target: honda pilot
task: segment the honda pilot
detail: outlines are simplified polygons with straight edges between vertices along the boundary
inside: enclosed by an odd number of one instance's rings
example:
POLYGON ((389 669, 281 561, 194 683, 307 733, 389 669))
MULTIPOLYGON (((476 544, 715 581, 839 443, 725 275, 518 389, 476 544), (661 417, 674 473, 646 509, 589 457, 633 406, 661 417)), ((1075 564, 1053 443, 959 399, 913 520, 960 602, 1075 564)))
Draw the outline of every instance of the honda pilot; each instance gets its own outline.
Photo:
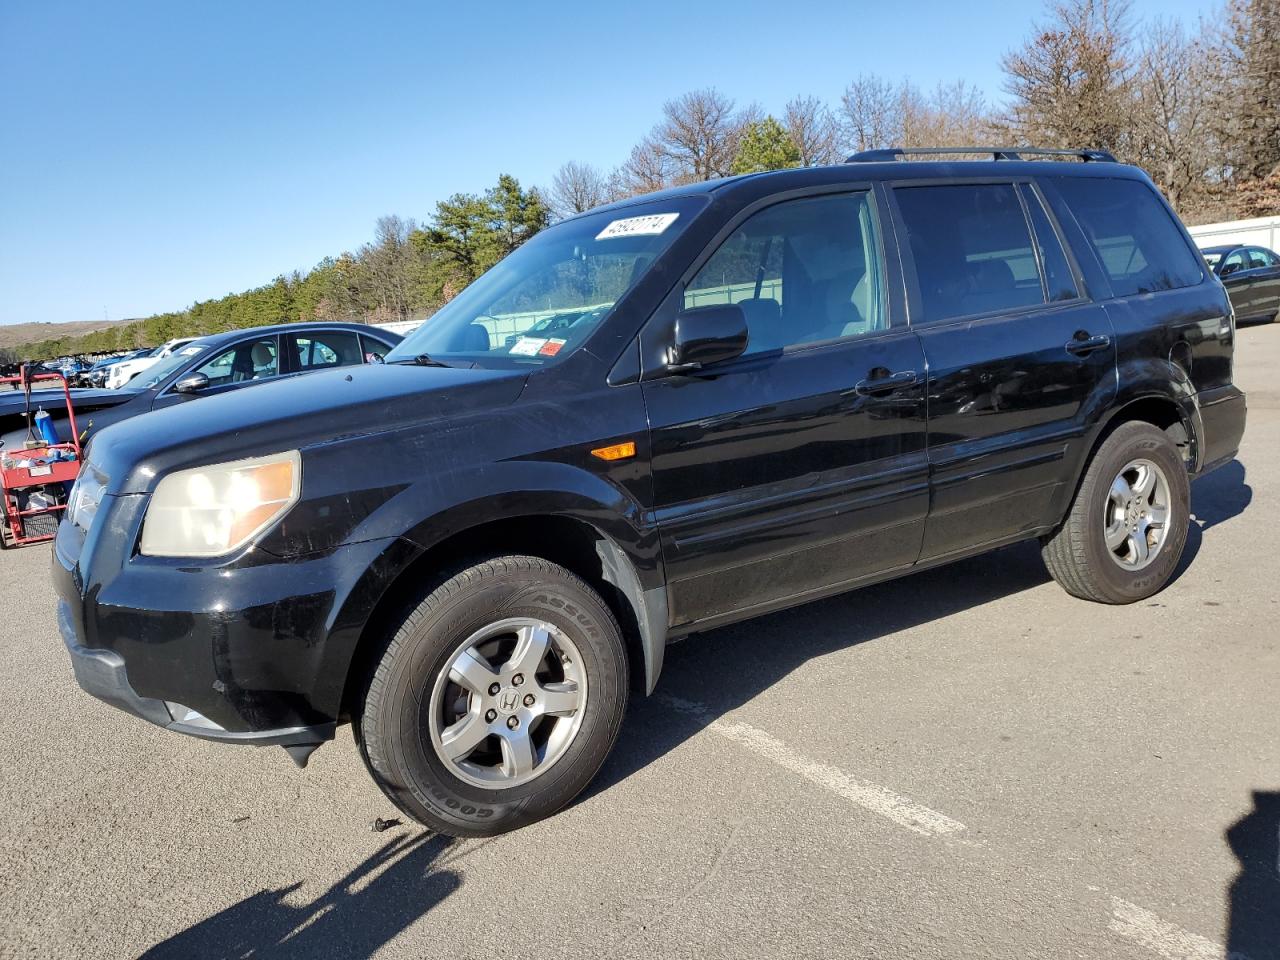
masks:
POLYGON ((630 695, 654 691, 669 641, 1025 540, 1038 540, 1047 569, 1070 595, 1107 605, 1142 601, 1171 581, 1189 533, 1189 480, 1234 458, 1245 426, 1245 397, 1231 382, 1235 327, 1227 295, 1148 176, 1097 151, 1008 151, 982 159, 908 159, 898 150, 859 155, 840 165, 740 176, 642 196, 575 216, 542 231, 461 292, 377 364, 333 370, 158 411, 102 430, 77 483, 53 553, 60 629, 81 687, 99 698, 169 730, 229 743, 283 746, 300 765, 348 721, 370 775, 408 817, 456 837, 498 834, 554 813, 584 789, 612 749, 630 695))

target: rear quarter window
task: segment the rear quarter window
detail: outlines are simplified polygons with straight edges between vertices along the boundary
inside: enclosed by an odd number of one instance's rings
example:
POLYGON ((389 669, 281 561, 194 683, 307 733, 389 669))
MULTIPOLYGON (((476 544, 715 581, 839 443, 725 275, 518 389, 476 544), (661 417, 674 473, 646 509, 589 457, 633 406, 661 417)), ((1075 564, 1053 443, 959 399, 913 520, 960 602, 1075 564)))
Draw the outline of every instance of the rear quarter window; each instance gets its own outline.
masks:
POLYGON ((1192 286, 1202 281, 1204 274, 1200 259, 1189 246, 1168 210, 1149 186, 1141 181, 1084 177, 1054 177, 1054 184, 1085 233, 1111 283, 1114 295, 1120 297, 1192 286))

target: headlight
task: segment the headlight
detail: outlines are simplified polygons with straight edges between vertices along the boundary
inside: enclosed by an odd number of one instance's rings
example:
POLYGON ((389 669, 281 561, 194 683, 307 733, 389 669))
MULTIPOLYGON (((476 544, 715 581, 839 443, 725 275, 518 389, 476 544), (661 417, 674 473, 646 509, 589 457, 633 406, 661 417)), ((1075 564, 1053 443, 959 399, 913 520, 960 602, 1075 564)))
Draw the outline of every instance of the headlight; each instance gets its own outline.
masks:
POLYGON ((93 519, 98 511, 105 491, 106 479, 90 463, 83 463, 69 497, 67 512, 67 520, 86 531, 90 529, 93 519))
POLYGON ((140 550, 145 555, 181 557, 210 557, 225 554, 242 547, 282 517, 298 499, 302 465, 297 450, 276 455, 242 460, 176 472, 162 478, 151 499, 143 527, 140 550))

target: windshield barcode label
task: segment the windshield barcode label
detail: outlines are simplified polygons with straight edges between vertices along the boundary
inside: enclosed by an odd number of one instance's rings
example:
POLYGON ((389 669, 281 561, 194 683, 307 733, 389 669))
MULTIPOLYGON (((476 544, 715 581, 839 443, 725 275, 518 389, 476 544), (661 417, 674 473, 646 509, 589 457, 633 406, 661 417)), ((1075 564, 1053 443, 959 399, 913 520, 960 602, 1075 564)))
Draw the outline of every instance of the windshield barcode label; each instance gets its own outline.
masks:
POLYGON ((657 235, 662 233, 678 218, 678 213, 666 213, 621 219, 613 221, 596 235, 596 240, 639 235, 657 235))

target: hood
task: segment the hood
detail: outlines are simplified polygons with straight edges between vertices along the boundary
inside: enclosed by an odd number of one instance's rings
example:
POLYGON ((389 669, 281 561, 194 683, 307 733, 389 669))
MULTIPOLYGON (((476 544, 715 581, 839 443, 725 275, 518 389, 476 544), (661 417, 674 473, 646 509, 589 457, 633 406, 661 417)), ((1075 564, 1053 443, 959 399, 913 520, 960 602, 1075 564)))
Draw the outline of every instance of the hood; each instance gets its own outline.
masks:
POLYGON ((110 493, 137 493, 149 490, 155 476, 185 467, 268 454, 427 422, 454 414, 508 405, 520 395, 528 372, 375 364, 310 374, 166 408, 107 427, 96 436, 89 458, 108 476, 110 493))
MULTIPOLYGON (((133 392, 109 389, 70 388, 74 411, 78 414, 83 410, 99 409, 124 403, 135 396, 133 392)), ((41 406, 54 417, 66 418, 65 396, 61 387, 52 388, 32 389, 30 406, 33 413, 41 406)), ((0 394, 0 419, 15 414, 22 414, 27 407, 22 391, 12 390, 0 394)))

